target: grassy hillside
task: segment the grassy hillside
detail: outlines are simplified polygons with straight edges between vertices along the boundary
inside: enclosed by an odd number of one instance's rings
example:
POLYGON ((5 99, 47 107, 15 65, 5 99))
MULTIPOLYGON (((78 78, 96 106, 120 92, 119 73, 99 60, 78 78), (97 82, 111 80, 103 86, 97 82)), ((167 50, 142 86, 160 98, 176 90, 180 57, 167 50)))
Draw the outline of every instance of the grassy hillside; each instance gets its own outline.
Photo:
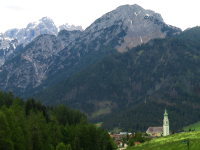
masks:
POLYGON ((189 129, 194 130, 195 128, 195 131, 200 131, 200 121, 198 122, 183 128, 185 131, 188 131, 189 129))
POLYGON ((188 149, 187 144, 183 144, 182 141, 182 140, 190 138, 189 139, 189 149, 192 150, 199 150, 200 148, 200 131, 196 131, 194 132, 190 132, 177 134, 171 135, 165 137, 161 137, 157 139, 154 139, 148 142, 142 143, 144 144, 139 144, 139 145, 127 148, 127 150, 186 150, 188 149))

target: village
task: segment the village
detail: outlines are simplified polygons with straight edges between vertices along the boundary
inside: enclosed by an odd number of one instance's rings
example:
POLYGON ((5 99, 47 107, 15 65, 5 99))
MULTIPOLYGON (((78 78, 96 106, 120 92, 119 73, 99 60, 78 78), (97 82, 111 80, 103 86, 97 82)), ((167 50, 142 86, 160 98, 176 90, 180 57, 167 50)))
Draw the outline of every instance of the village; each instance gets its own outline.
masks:
MULTIPOLYGON (((163 122, 163 126, 161 127, 149 127, 146 132, 147 133, 141 133, 139 130, 137 133, 119 132, 109 132, 110 136, 117 145, 120 150, 122 149, 126 149, 129 146, 137 145, 144 142, 152 140, 156 138, 163 137, 161 136, 166 136, 172 134, 169 131, 169 121, 168 116, 166 108, 165 110, 163 122)), ((96 124, 97 127, 99 127, 102 125, 100 124, 96 124)))

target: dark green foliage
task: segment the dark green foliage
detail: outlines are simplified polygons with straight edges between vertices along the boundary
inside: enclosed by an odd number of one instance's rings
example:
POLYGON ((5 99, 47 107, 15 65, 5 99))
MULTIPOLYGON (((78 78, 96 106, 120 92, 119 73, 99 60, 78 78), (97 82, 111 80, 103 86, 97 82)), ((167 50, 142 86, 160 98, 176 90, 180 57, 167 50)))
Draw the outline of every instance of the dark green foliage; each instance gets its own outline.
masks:
MULTIPOLYGON (((53 106, 49 107, 43 106, 40 101, 37 102, 32 98, 25 102, 22 102, 20 98, 16 97, 8 108, 4 104, 0 110, 0 149, 5 150, 55 150, 53 149, 60 150, 99 150, 115 150, 116 148, 111 138, 107 131, 104 131, 97 127, 93 124, 88 124, 87 121, 86 115, 82 113, 78 110, 72 110, 64 105, 55 106, 55 109, 53 106)), ((6 97, 8 93, 1 93, 1 97, 6 97)))
POLYGON ((139 131, 135 134, 134 139, 137 143, 138 142, 143 143, 144 142, 144 138, 142 137, 142 133, 139 131))
POLYGON ((68 123, 69 125, 78 124, 80 121, 81 116, 85 118, 86 120, 86 115, 82 113, 78 110, 73 110, 67 107, 63 104, 58 106, 57 106, 55 110, 55 113, 58 121, 64 126, 68 123))
POLYGON ((134 145, 135 142, 134 137, 133 135, 129 141, 128 147, 129 145, 129 147, 134 145))
POLYGON ((1 90, 0 93, 0 107, 4 105, 7 105, 5 106, 9 108, 12 104, 14 100, 14 96, 12 92, 10 91, 9 93, 5 92, 3 93, 1 90))
POLYGON ((9 125, 7 122, 5 115, 1 112, 0 113, 0 149, 5 150, 14 150, 13 141, 12 143, 11 137, 12 135, 10 130, 9 125))
POLYGON ((172 134, 174 134, 175 133, 173 129, 172 134))
POLYGON ((57 145, 56 150, 67 150, 65 144, 63 143, 61 143, 57 145))

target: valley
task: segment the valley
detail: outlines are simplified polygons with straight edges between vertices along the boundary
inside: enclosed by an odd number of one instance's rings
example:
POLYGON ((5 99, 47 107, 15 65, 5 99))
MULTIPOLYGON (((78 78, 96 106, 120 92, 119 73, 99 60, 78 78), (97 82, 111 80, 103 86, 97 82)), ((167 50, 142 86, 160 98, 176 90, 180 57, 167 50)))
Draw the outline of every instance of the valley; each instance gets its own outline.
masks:
MULTIPOLYGON (((71 109, 78 110, 87 116, 87 121, 93 123, 100 123, 102 128, 112 132, 115 129, 133 133, 138 131, 145 132, 151 126, 161 126, 163 122, 162 112, 165 108, 169 111, 170 131, 180 132, 186 127, 200 120, 200 46, 199 42, 200 38, 200 27, 194 27, 184 31, 177 27, 165 23, 161 15, 151 10, 147 10, 136 4, 120 6, 96 19, 93 23, 84 30, 79 26, 71 26, 67 24, 57 27, 51 19, 47 17, 42 18, 39 22, 35 22, 28 24, 26 28, 9 30, 4 34, 0 34, 0 89, 4 92, 12 91, 14 95, 26 100, 33 98, 49 109, 51 107, 55 107, 63 105, 71 109)), ((171 141, 175 140, 175 146, 181 139, 173 134, 171 141)), ((151 141, 149 145, 153 147, 157 145, 151 141)), ((187 137, 187 132, 183 135, 187 137)), ((196 138, 192 142, 196 143, 196 138)))

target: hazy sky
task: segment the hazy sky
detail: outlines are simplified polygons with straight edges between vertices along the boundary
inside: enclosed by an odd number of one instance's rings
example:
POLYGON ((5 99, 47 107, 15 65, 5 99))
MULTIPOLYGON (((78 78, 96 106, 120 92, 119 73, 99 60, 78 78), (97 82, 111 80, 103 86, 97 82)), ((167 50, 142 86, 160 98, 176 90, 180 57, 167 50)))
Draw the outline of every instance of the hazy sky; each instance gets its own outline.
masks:
POLYGON ((84 29, 87 27, 97 19, 106 13, 115 9, 119 6, 127 4, 137 4, 145 9, 149 9, 161 14, 163 18, 166 23, 180 28, 183 30, 189 27, 200 25, 200 17, 199 19, 200 12, 198 0, 151 0, 2 0, 0 3, 0 32, 4 32, 8 29, 17 28, 25 28, 28 23, 33 22, 47 16, 51 18, 57 26, 65 23, 77 25, 81 25, 84 29))

